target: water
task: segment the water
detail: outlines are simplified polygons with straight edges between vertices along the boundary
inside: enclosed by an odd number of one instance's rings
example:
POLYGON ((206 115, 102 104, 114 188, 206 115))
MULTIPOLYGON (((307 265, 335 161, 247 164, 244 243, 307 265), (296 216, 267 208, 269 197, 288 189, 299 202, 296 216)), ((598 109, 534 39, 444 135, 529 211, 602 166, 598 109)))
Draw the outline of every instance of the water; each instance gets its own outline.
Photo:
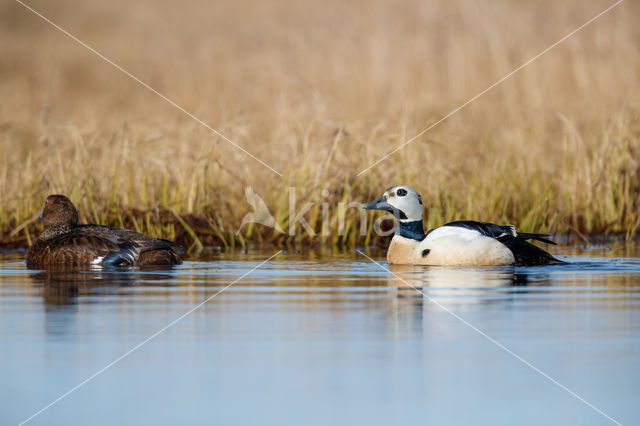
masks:
MULTIPOLYGON (((545 424, 614 425, 607 415, 624 424, 640 424, 640 260, 633 245, 622 249, 565 249, 570 265, 522 268, 393 268, 393 275, 357 253, 285 253, 257 269, 32 419, 28 424, 39 425, 187 424, 192 423, 229 425, 430 424, 540 425, 545 424), (569 392, 573 392, 604 413, 599 412, 569 392), (570 390, 563 389, 540 372, 570 390)), ((274 251, 216 254, 195 258, 170 271, 50 272, 27 270, 16 253, 0 255, 0 425, 20 423, 271 256, 274 251)), ((365 252, 386 268, 383 253, 365 252)))

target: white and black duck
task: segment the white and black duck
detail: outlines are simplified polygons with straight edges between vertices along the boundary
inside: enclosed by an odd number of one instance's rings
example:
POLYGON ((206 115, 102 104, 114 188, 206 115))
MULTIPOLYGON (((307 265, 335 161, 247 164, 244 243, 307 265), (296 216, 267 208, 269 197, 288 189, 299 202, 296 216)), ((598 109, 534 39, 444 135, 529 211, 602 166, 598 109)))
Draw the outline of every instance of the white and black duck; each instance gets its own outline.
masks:
POLYGON ((554 244, 546 234, 524 233, 517 232, 515 226, 472 221, 457 221, 448 223, 425 233, 422 222, 423 208, 421 197, 413 188, 405 185, 399 185, 388 188, 381 197, 362 207, 371 210, 383 210, 393 213, 398 223, 387 254, 388 264, 430 265, 471 266, 540 265, 555 263, 564 263, 542 249, 527 241, 534 240, 549 244, 554 244))

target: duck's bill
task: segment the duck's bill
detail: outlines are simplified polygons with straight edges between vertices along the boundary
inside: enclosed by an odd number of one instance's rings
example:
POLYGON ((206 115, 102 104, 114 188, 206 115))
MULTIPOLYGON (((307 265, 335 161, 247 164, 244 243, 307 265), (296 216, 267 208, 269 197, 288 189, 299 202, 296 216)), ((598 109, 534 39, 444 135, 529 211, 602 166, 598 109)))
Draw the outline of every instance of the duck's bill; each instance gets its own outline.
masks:
POLYGON ((385 196, 383 196, 371 202, 366 204, 362 204, 362 208, 369 210, 376 210, 393 211, 393 207, 389 204, 388 204, 385 196))

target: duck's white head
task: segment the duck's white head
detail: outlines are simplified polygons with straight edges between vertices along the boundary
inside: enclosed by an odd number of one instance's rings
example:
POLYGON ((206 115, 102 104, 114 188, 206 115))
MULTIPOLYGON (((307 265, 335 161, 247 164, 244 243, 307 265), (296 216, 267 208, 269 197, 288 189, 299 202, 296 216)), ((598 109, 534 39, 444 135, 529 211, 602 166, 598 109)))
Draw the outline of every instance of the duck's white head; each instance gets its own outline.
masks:
POLYGON ((406 222, 421 221, 423 208, 421 198, 417 191, 409 186, 405 185, 399 185, 388 188, 381 197, 367 204, 363 204, 363 208, 371 210, 382 210, 390 212, 401 222, 406 222))

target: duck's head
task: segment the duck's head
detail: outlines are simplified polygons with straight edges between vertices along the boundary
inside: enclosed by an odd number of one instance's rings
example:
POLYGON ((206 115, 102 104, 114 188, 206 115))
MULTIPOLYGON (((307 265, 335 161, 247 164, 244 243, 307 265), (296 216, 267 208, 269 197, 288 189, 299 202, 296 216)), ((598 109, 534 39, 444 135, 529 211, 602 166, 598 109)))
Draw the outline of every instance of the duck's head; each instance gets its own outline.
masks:
POLYGON ((388 188, 381 197, 367 204, 363 204, 363 208, 370 210, 382 210, 390 212, 401 222, 406 222, 421 221, 423 208, 421 198, 417 191, 409 186, 405 185, 399 185, 388 188))
POLYGON ((67 232, 77 225, 78 221, 78 213, 72 202, 65 195, 49 195, 46 200, 44 208, 40 218, 44 225, 45 231, 53 231, 57 233, 67 232))

